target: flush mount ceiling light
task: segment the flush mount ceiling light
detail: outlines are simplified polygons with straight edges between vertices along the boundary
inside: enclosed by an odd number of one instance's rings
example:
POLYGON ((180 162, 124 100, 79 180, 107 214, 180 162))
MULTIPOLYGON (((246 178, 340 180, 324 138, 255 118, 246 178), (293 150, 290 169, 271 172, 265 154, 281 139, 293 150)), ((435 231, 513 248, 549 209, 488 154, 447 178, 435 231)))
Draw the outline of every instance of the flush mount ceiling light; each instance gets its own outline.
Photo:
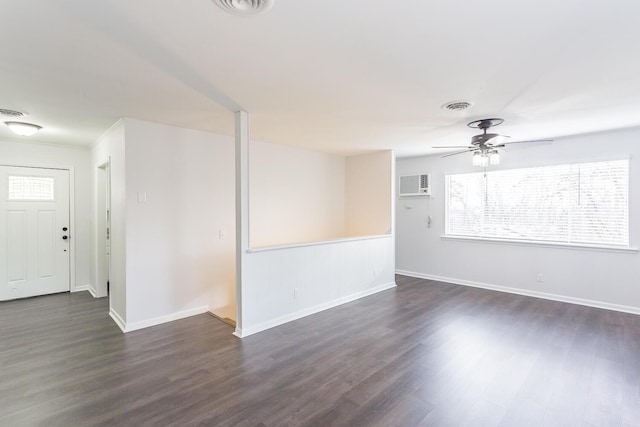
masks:
POLYGON ((213 0, 215 4, 216 4, 224 10, 234 15, 245 16, 257 15, 265 13, 273 7, 274 0, 213 0))
POLYGON ((21 136, 29 136, 33 135, 39 131, 42 127, 34 124, 22 122, 10 121, 4 122, 9 128, 11 130, 15 133, 21 136))

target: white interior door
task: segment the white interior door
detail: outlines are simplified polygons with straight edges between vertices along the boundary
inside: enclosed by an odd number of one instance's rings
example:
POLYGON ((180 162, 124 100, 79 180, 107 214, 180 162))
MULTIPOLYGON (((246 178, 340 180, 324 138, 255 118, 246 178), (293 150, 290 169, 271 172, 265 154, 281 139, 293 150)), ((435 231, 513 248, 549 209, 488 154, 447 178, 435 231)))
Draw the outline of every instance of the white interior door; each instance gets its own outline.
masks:
POLYGON ((70 290, 70 263, 69 184, 69 171, 65 170, 6 166, 0 166, 0 300, 6 300, 62 292, 70 290))

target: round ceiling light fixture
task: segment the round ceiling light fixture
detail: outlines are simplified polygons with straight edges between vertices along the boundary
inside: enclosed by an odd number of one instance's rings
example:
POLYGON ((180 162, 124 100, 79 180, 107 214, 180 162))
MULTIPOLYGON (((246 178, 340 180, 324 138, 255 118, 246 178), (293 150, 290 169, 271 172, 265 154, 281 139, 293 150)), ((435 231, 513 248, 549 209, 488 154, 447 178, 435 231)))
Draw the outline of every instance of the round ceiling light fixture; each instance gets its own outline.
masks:
POLYGON ((18 135, 23 136, 31 136, 37 133, 42 128, 41 126, 29 123, 12 121, 8 121, 4 123, 9 127, 10 131, 11 130, 18 135))
POLYGON ((458 100, 460 101, 455 101, 449 102, 441 106, 442 109, 447 111, 451 111, 455 112, 465 110, 469 108, 473 105, 470 101, 462 100, 458 100))
POLYGON ((274 0, 213 0, 215 4, 216 4, 224 10, 232 14, 242 16, 248 16, 259 15, 265 13, 273 7, 274 0))

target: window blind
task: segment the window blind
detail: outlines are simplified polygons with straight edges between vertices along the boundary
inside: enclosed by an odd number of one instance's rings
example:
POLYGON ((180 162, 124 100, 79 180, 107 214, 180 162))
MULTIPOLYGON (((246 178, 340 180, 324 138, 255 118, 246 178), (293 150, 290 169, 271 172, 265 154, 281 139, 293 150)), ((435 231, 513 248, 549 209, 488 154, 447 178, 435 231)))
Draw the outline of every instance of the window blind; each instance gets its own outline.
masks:
POLYGON ((567 243, 629 246, 628 187, 629 160, 610 161, 527 168, 452 175, 446 176, 447 196, 445 235, 478 237, 567 243))

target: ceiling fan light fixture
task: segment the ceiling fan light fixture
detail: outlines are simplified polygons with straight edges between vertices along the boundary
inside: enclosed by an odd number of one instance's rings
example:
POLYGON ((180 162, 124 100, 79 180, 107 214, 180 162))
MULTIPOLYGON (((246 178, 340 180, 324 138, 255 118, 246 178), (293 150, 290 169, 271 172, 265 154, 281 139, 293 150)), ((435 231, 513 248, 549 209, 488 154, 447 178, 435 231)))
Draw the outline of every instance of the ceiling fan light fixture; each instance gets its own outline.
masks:
POLYGON ((22 136, 31 136, 37 133, 42 128, 41 126, 29 123, 12 121, 8 121, 4 123, 9 127, 9 129, 16 134, 22 136))
POLYGON ((473 153, 472 160, 472 165, 475 166, 481 166, 482 161, 481 159, 482 155, 480 151, 476 151, 473 153))
POLYGON ((489 158, 486 153, 483 153, 480 158, 481 160, 480 166, 484 168, 485 167, 489 166, 489 158))
POLYGON ((508 141, 509 136, 486 132, 487 130, 504 122, 504 119, 498 118, 489 118, 472 121, 468 123, 468 127, 473 128, 480 129, 482 133, 472 136, 470 145, 466 147, 464 146, 435 146, 431 148, 464 148, 466 149, 441 156, 444 157, 472 153, 472 162, 473 166, 487 167, 500 164, 500 154, 498 149, 504 147, 509 144, 553 142, 550 139, 540 140, 508 141))
POLYGON ((499 152, 495 149, 490 151, 489 151, 488 155, 489 159, 489 164, 492 165, 498 165, 500 162, 500 157, 499 152))

